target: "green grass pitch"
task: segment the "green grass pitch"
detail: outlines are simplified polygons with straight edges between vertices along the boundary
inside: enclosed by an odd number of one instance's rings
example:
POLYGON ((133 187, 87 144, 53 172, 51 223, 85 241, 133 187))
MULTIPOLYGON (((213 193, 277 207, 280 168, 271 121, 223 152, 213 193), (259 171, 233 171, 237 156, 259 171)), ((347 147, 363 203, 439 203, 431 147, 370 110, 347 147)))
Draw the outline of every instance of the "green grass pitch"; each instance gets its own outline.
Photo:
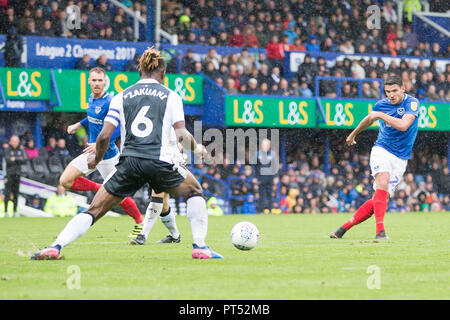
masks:
POLYGON ((330 239, 327 235, 352 216, 348 214, 331 215, 236 215, 210 218, 207 242, 213 249, 225 256, 225 260, 195 260, 191 258, 191 239, 190 226, 186 217, 176 217, 183 241, 178 244, 155 244, 168 233, 158 220, 145 247, 128 245, 128 235, 134 225, 130 217, 105 217, 93 226, 89 232, 63 250, 64 261, 31 261, 26 255, 51 243, 67 223, 69 218, 30 218, 0 219, 0 299, 223 299, 227 300, 244 299, 450 299, 450 213, 422 213, 386 214, 385 222, 390 240, 374 241, 375 225, 373 218, 353 228, 341 239, 330 239), (239 251, 230 244, 230 232, 234 224, 241 221, 251 221, 259 228, 261 236, 258 246, 250 251, 239 251), (70 272, 75 269, 79 270, 79 289, 74 281, 76 275, 70 272), (374 276, 380 281, 377 290, 374 276))

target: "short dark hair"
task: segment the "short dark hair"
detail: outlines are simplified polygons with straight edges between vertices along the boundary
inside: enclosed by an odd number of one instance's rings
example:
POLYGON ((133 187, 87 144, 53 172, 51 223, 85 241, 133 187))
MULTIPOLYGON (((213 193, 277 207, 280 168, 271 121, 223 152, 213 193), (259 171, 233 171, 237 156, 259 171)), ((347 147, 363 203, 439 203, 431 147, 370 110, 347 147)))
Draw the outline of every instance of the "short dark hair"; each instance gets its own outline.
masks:
POLYGON ((396 75, 390 75, 392 76, 388 76, 384 83, 384 86, 389 85, 399 85, 401 87, 403 84, 403 82, 400 76, 396 75))

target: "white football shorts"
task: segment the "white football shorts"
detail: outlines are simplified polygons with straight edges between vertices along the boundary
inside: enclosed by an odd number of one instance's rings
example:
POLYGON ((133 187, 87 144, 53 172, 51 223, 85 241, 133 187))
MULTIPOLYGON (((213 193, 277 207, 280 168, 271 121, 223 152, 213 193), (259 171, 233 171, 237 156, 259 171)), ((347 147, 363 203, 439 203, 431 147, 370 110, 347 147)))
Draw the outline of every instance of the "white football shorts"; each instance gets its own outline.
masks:
MULTIPOLYGON (((370 161, 371 173, 374 178, 377 173, 384 172, 388 172, 390 175, 389 190, 388 190, 391 197, 393 196, 397 188, 398 184, 402 181, 404 173, 406 169, 408 160, 399 158, 385 149, 378 146, 374 146, 371 151, 370 157, 370 161)), ((373 185, 374 190, 376 190, 376 181, 373 185)))
POLYGON ((112 158, 105 160, 100 161, 95 169, 88 169, 88 153, 83 153, 71 161, 70 164, 82 172, 86 176, 90 174, 96 170, 98 170, 103 179, 105 180, 115 168, 115 166, 119 161, 120 154, 119 153, 112 158))

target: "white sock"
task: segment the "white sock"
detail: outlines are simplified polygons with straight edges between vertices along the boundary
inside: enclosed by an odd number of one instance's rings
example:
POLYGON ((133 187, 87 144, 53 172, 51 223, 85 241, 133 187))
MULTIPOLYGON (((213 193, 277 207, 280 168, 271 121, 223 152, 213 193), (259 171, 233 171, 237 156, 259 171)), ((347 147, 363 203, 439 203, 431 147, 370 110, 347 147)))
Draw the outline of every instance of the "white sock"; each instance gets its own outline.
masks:
POLYGON ((176 223, 175 218, 175 214, 169 209, 170 210, 168 214, 162 217, 161 215, 160 217, 161 221, 165 226, 168 230, 173 238, 178 238, 180 234, 179 233, 176 223))
POLYGON ((152 200, 148 206, 146 212, 144 220, 143 230, 139 233, 144 235, 147 240, 149 233, 153 227, 157 219, 157 218, 161 213, 163 206, 162 198, 156 198, 161 200, 161 202, 152 200))
POLYGON ((205 199, 201 196, 195 196, 187 199, 187 216, 191 224, 192 235, 193 237, 193 242, 199 246, 205 246, 205 241, 207 232, 208 222, 208 216, 206 208, 206 203, 205 199))
POLYGON ((66 226, 58 236, 52 246, 58 245, 62 248, 68 245, 87 232, 93 221, 93 215, 83 212, 78 214, 71 219, 66 226))

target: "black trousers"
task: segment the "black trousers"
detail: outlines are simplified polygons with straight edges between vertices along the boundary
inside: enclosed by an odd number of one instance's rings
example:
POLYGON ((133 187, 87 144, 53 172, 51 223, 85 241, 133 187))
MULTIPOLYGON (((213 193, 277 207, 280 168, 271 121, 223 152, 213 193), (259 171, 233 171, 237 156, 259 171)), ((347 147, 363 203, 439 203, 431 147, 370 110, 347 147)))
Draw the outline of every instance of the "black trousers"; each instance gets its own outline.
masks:
POLYGON ((262 211, 265 209, 269 209, 269 211, 272 207, 272 195, 273 181, 273 177, 269 178, 265 178, 267 179, 261 178, 259 180, 259 197, 260 195, 259 204, 259 210, 262 211))
POLYGON ((13 195, 14 211, 15 213, 17 210, 18 201, 20 182, 20 176, 16 175, 12 175, 10 176, 6 176, 5 189, 4 194, 5 192, 5 199, 4 203, 5 207, 5 211, 7 214, 8 210, 8 204, 12 195, 13 195))

